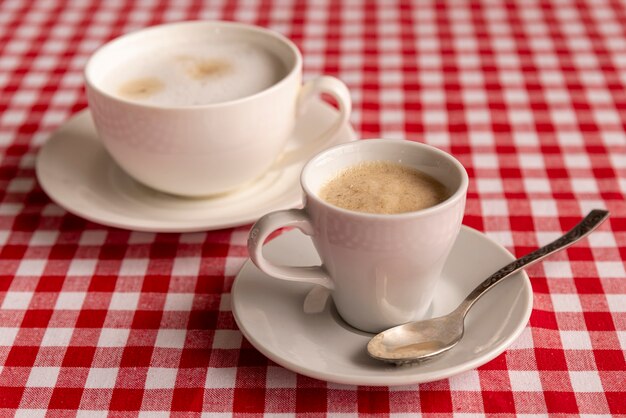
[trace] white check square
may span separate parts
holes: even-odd
[[[450,390],[454,392],[459,391],[480,391],[481,389],[479,376],[477,370],[471,370],[452,377],[449,380]]]
[[[552,303],[555,312],[582,312],[582,307],[578,295],[574,294],[551,294]]]
[[[624,279],[626,276],[626,272],[622,261],[596,261],[596,267],[600,277],[607,278],[617,278]]]
[[[224,269],[224,276],[235,276],[240,270],[243,265],[247,259],[247,257],[228,256],[226,259]]]
[[[379,100],[387,104],[402,104],[404,97],[404,92],[399,88],[386,88],[379,92]],[[385,115],[386,119],[390,117],[394,120],[403,120],[403,113],[397,110],[393,110],[381,109],[381,119]]]
[[[626,144],[626,136],[623,131],[601,131],[600,134],[605,145],[607,146],[618,145],[618,146]],[[626,59],[626,54],[625,57]]]
[[[128,242],[130,244],[148,244],[154,242],[156,234],[152,233],[144,232],[132,232],[130,235]]]
[[[519,71],[515,70],[508,70],[506,71],[501,71],[499,74],[500,80],[502,84],[513,86],[513,85],[517,86],[524,83],[524,78],[523,74]]]
[[[508,88],[504,90],[504,99],[507,103],[512,104],[524,104],[528,103],[528,95],[525,90]],[[513,113],[512,111],[508,113]]]
[[[485,168],[494,169],[499,167],[498,159],[496,155],[491,153],[477,153],[472,156],[473,163],[476,168]]]
[[[481,201],[481,209],[484,216],[505,216],[509,214],[507,202],[505,200],[495,199],[485,199]]]
[[[581,132],[575,130],[571,130],[560,130],[556,132],[556,135],[559,143],[563,146],[583,146],[585,142],[585,139],[581,133]]]
[[[32,367],[30,374],[26,383],[26,387],[47,387],[49,388],[54,387],[58,377],[60,371],[60,367]]]
[[[564,79],[563,74],[559,71],[544,70],[539,72],[539,74],[542,84],[551,85],[564,85]]]
[[[191,293],[174,293],[170,292],[167,295],[164,307],[164,311],[191,311],[195,294]]]
[[[570,101],[570,96],[568,91],[564,89],[556,88],[554,89],[550,89],[544,92],[547,101],[554,105],[554,104],[569,103]]]
[[[19,328],[0,327],[0,346],[3,346],[8,347],[12,346],[19,330]]]
[[[612,110],[606,109],[602,109],[604,110],[594,112],[594,117],[597,123],[602,125],[611,124],[621,124],[621,119],[618,113]]]
[[[550,184],[547,179],[539,178],[524,178],[523,181],[526,190],[531,193],[549,193],[551,190]]]
[[[573,274],[571,268],[571,264],[566,261],[544,261],[543,264],[544,271],[547,278],[573,278]],[[542,239],[539,245],[545,245],[554,240],[551,239],[546,239],[544,244],[544,239]],[[555,234],[555,237],[559,234]]]
[[[182,329],[161,329],[158,331],[157,338],[155,344],[156,347],[169,348],[173,348],[182,349],[184,346],[186,338],[186,330]]]
[[[534,122],[534,115],[532,111],[528,109],[512,109],[507,112],[508,117],[511,123],[517,125],[521,125],[530,124]]]
[[[106,418],[110,416],[109,411],[103,410],[78,410],[77,413],[76,418]]]
[[[587,168],[591,167],[591,162],[589,161],[589,157],[585,154],[564,154],[563,157],[565,161],[565,165],[572,168]]]
[[[234,366],[233,368],[208,368],[205,383],[205,388],[234,388],[235,386],[236,376],[237,370]]]
[[[480,131],[469,131],[469,135],[471,142],[475,145],[479,145],[490,146],[494,144],[495,140],[493,132],[486,130]]]
[[[553,217],[558,216],[558,211],[556,203],[554,200],[540,199],[530,200],[531,209],[533,216],[538,217]]]
[[[471,110],[466,111],[466,117],[467,121],[471,124],[486,124],[491,122],[491,115],[489,111],[481,109]]]
[[[509,374],[511,386],[511,389],[515,392],[542,392],[543,390],[540,377],[538,372],[534,370],[526,370],[522,371],[514,370],[509,370]]]
[[[479,105],[483,104],[487,102],[487,97],[486,93],[483,89],[475,88],[467,89],[462,90],[463,102],[467,105]]]
[[[139,259],[127,258],[122,261],[119,272],[120,276],[142,276],[146,273],[148,266],[149,259]]]
[[[592,234],[587,237],[592,248],[593,247],[617,247],[618,245],[616,241],[613,233],[609,231],[596,231]],[[608,263],[615,263],[622,268],[623,273],[623,265],[621,261],[617,262],[605,262]]]
[[[606,297],[609,308],[611,312],[626,312],[626,294],[607,294]]]
[[[477,85],[481,86],[484,82],[484,78],[482,73],[478,71],[468,71],[470,70],[459,73],[459,79],[462,85]]]
[[[41,342],[41,346],[48,346],[65,347],[69,346],[74,329],[75,328],[47,328]]]
[[[443,110],[427,110],[423,112],[423,117],[425,124],[445,124],[447,121],[447,112]]]
[[[172,413],[165,411],[140,411],[137,418],[168,418],[172,417]],[[212,418],[223,418],[232,417],[232,414],[216,413],[211,412],[209,416]],[[201,417],[205,416],[204,412]]]
[[[118,328],[103,328],[100,333],[99,339],[97,345],[99,347],[125,347],[130,333],[130,329]]]
[[[92,276],[94,273],[96,268],[97,260],[93,259],[73,259],[70,264],[68,271],[68,276]]]
[[[126,311],[134,311],[137,307],[140,297],[140,293],[136,292],[113,292],[109,305],[109,310],[113,310],[117,311],[121,310]]]
[[[20,409],[15,411],[15,413],[14,418],[45,418],[48,411],[47,409],[33,409],[20,408]]]
[[[295,373],[282,367],[269,366],[267,369],[266,380],[266,388],[291,388],[295,389],[297,386],[297,379]]]
[[[569,371],[570,378],[572,386],[574,392],[604,392],[603,387],[599,375],[597,371]]]
[[[6,203],[0,203],[0,215],[16,215],[22,211],[23,205],[24,204]]]
[[[39,93],[32,91],[18,91],[13,95],[12,102],[14,104],[18,104],[23,106],[27,106],[33,104],[37,99]],[[12,43],[8,43],[6,47],[8,49]]]
[[[379,116],[381,123],[386,124],[394,124],[403,123],[404,121],[404,113],[400,111],[381,111]]]
[[[90,368],[89,373],[87,379],[85,383],[85,388],[114,388],[118,372],[118,368]]]
[[[69,292],[63,291],[59,293],[55,306],[55,310],[80,310],[82,306],[86,296],[86,292]]]
[[[241,332],[234,330],[216,330],[214,336],[212,347],[216,349],[240,349],[242,341],[242,336]]]
[[[59,235],[59,231],[35,231],[33,234],[29,243],[32,246],[49,246],[53,245],[56,241]]]
[[[563,125],[568,124],[575,124],[577,121],[576,113],[570,109],[555,109],[550,112],[552,120],[555,124],[559,124]]]
[[[179,257],[175,258],[172,270],[172,276],[197,276],[199,272],[200,266],[201,257]]]
[[[229,293],[222,293],[220,300],[219,312],[220,311],[231,311],[231,294]]]
[[[207,235],[208,234],[203,232],[200,232],[196,233],[191,233],[183,234],[180,238],[179,242],[181,243],[192,244],[203,244],[206,239]]]
[[[517,131],[513,133],[513,140],[517,146],[537,146],[539,143],[539,138],[536,132],[521,132]],[[523,155],[525,154],[520,154]]]
[[[575,350],[591,350],[592,346],[589,334],[585,331],[560,331],[561,342],[564,349]]]
[[[500,193],[503,191],[503,187],[502,183],[500,179],[476,179],[477,187],[480,193]]]
[[[92,231],[84,231],[81,235],[79,242],[79,245],[84,246],[98,246],[104,244],[107,236],[107,232],[105,231],[96,230]]]
[[[590,87],[597,87],[604,86],[605,82],[605,77],[603,73],[599,71],[592,71],[586,70],[588,71],[579,71],[579,77],[583,84],[585,84]]]
[[[33,296],[33,292],[19,291],[8,291],[5,295],[2,304],[1,308],[9,310],[23,310],[27,309]]]
[[[573,191],[577,193],[598,193],[598,188],[595,179],[591,178],[571,178],[572,187]]]
[[[420,82],[425,86],[433,86],[441,85],[443,81],[443,77],[440,72],[430,71],[421,71],[419,74]]]
[[[20,263],[16,273],[17,276],[42,276],[47,260],[37,259],[23,259]]]
[[[175,385],[178,369],[174,368],[168,368],[153,367],[149,368],[145,384],[145,389],[173,389]]]

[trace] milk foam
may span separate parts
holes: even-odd
[[[325,184],[320,191],[320,197],[327,202],[338,207],[359,212],[386,214],[395,214],[415,211],[427,208],[443,202],[447,197],[447,191],[445,186],[437,180],[425,173],[407,166],[385,161],[374,161],[363,163],[347,168]]]
[[[178,45],[174,48],[142,54],[120,64],[103,78],[103,88],[112,94],[124,99],[161,106],[191,106],[223,102],[242,98],[259,92],[275,84],[286,75],[287,69],[281,60],[274,54],[261,46],[248,42],[239,42],[231,41],[216,43],[192,43]]]

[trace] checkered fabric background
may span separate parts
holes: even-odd
[[[443,415],[507,414],[626,415],[626,273],[623,259],[626,249],[626,5],[620,0],[541,1],[350,1],[254,0],[193,2],[188,0],[95,1],[0,1],[0,416],[102,416],[113,410],[123,416],[218,413],[363,413]],[[587,240],[529,270],[534,292],[534,307],[528,327],[510,349],[486,365],[444,381],[397,388],[358,387],[329,384],[292,373],[267,360],[240,335],[230,310],[230,287],[246,256],[245,242],[249,226],[205,233],[185,234],[135,233],[97,225],[69,214],[50,201],[35,181],[34,162],[37,151],[52,131],[86,105],[81,71],[89,54],[110,38],[152,24],[191,19],[224,19],[256,23],[284,33],[300,46],[305,58],[305,78],[324,73],[338,76],[350,86],[355,106],[351,121],[361,137],[402,137],[431,144],[453,153],[468,169],[471,181],[464,224],[480,229],[519,256],[554,239],[593,207],[611,209],[613,218]]]

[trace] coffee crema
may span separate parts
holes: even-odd
[[[265,90],[284,78],[288,69],[279,57],[264,47],[250,42],[240,42],[230,41],[222,42],[212,41],[201,43],[187,43],[141,54],[119,64],[103,78],[102,85],[103,89],[120,98],[159,106],[191,106],[218,103],[234,100],[249,96]]]
[[[332,205],[345,209],[360,212],[380,214],[395,214],[416,211],[439,204],[448,198],[448,193],[445,186],[440,182],[426,173],[404,165],[385,161],[373,161],[362,163],[345,169],[321,187],[319,195],[321,199]]]

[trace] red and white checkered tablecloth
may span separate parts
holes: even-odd
[[[0,10],[0,416],[103,416],[110,412],[123,416],[147,416],[219,414],[363,413],[473,416],[485,414],[564,415],[604,416],[626,414],[626,277],[624,261],[626,246],[626,3],[618,0],[542,1],[414,1],[186,0],[94,1],[2,0]],[[471,180],[464,223],[484,232],[518,256],[546,243],[570,227],[592,207],[608,208],[612,218],[587,240],[529,270],[535,303],[528,328],[506,352],[475,370],[438,382],[396,388],[344,386],[322,382],[289,372],[266,359],[240,335],[230,309],[230,288],[246,257],[245,243],[249,226],[203,233],[163,234],[130,232],[93,224],[68,213],[49,200],[35,180],[34,163],[37,151],[52,131],[86,105],[81,70],[93,49],[119,34],[158,23],[193,19],[222,19],[249,22],[278,30],[294,40],[303,50],[306,78],[323,73],[338,76],[349,85],[355,105],[351,121],[361,137],[401,137],[425,142],[451,152],[467,167]]]

